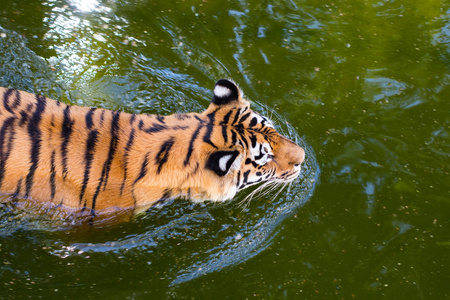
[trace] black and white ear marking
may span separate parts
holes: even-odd
[[[211,154],[208,159],[205,167],[213,171],[219,176],[225,176],[228,172],[236,159],[240,153],[236,150],[233,151],[217,151]]]
[[[217,105],[222,105],[230,103],[239,99],[239,91],[237,86],[232,82],[228,80],[224,79],[220,79],[215,85],[214,90],[214,96],[211,102]]]

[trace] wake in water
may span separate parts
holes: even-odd
[[[163,255],[166,261],[176,261],[176,263],[165,266],[167,280],[171,281],[172,285],[188,281],[217,270],[244,262],[267,248],[281,223],[305,204],[312,195],[319,176],[319,171],[313,152],[309,146],[297,137],[297,141],[305,149],[307,158],[302,169],[302,173],[298,179],[288,184],[279,185],[275,182],[269,182],[257,187],[248,194],[227,203],[220,204],[212,203],[191,203],[180,200],[174,200],[163,207],[152,209],[144,216],[134,221],[145,227],[140,233],[131,233],[124,237],[111,240],[84,242],[75,242],[58,247],[50,252],[60,257],[91,255],[93,253],[104,255],[111,253],[118,255],[149,256],[150,261],[156,255]]]
[[[319,176],[319,170],[314,153],[310,146],[300,138],[295,129],[275,112],[257,103],[253,103],[254,110],[271,117],[280,133],[293,140],[305,150],[306,156],[299,178],[290,183],[281,185],[276,182],[268,182],[247,191],[241,192],[234,200],[223,203],[194,203],[182,200],[173,200],[162,206],[154,206],[146,214],[130,219],[126,212],[116,212],[112,218],[123,217],[126,222],[119,224],[112,219],[102,220],[100,226],[83,225],[85,222],[61,211],[45,206],[36,207],[31,204],[11,205],[0,205],[0,242],[19,238],[24,234],[43,251],[54,259],[56,265],[63,261],[68,264],[95,256],[105,262],[116,262],[121,259],[144,261],[149,263],[139,265],[143,272],[158,273],[173,285],[188,281],[198,277],[245,261],[264,250],[269,246],[281,223],[304,205],[312,195]],[[16,64],[8,64],[9,68],[24,69],[20,61],[28,61],[33,82],[20,82],[20,78],[11,77],[7,74],[14,74],[15,70],[0,70],[2,85],[14,86],[25,90],[39,92],[34,90],[36,86],[41,86],[43,90],[51,91],[50,97],[60,97],[65,92],[56,84],[51,83],[52,74],[44,68],[45,64],[31,51],[23,45],[23,40],[16,34],[7,31],[8,37],[2,41],[7,44],[0,44],[0,62],[5,59],[14,60]],[[154,88],[175,93],[166,97],[166,107],[179,106],[176,89],[168,89],[164,82],[168,82],[173,73],[164,72],[155,66],[145,68],[137,78],[131,75],[127,79],[131,86],[139,86],[141,77],[158,77]],[[184,86],[194,98],[200,100],[205,90],[188,76],[184,75]],[[201,107],[200,103],[191,100],[190,105]],[[15,45],[22,50],[10,51]],[[17,52],[26,57],[16,57]]]

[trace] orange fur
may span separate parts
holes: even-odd
[[[250,110],[248,101],[243,99],[239,90],[237,98],[224,104],[211,103],[208,109],[202,113],[176,114],[163,117],[152,115],[137,115],[100,109],[72,106],[21,91],[0,88],[0,191],[18,197],[59,204],[66,207],[98,212],[112,208],[130,208],[139,211],[147,208],[159,200],[178,197],[200,200],[222,201],[233,197],[240,188],[246,187],[247,183],[240,182],[247,172],[247,179],[258,178],[255,174],[263,172],[268,177],[260,180],[288,181],[297,177],[304,157],[304,149],[278,134],[273,127],[258,123],[255,127],[254,113]],[[248,163],[254,158],[246,146],[256,142],[258,146],[262,143],[270,144],[271,154],[263,159],[271,160],[263,164]],[[206,163],[218,150],[217,159]],[[223,91],[216,89],[219,99]],[[222,174],[222,169],[226,169],[226,174]],[[252,113],[245,119],[246,113]]]

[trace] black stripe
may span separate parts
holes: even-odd
[[[228,124],[230,117],[233,111],[234,110],[230,110],[225,116],[222,122],[221,121],[222,127],[222,135],[224,139],[224,140],[225,145],[228,141],[228,136],[227,132]]]
[[[257,118],[255,117],[253,117],[249,125],[249,127],[253,127],[257,125]]]
[[[46,101],[45,97],[40,96],[36,96],[37,103],[36,108],[28,124],[28,133],[32,142],[30,154],[30,159],[31,165],[28,173],[26,179],[26,184],[25,197],[28,197],[31,191],[33,183],[34,175],[38,166],[41,147],[41,135],[40,124],[42,117],[42,115],[46,107]]]
[[[167,129],[167,126],[159,124],[155,124],[155,122],[152,126],[146,129],[139,128],[141,129],[145,132],[150,134],[159,132]]]
[[[110,144],[107,161],[105,162],[104,167],[104,186],[103,190],[105,190],[108,181],[110,169],[111,169],[111,164],[115,154],[119,140],[119,127],[120,113],[119,111],[111,113],[113,114],[110,132],[111,130],[111,139]]]
[[[172,193],[171,189],[165,189],[163,193],[163,194],[160,199],[157,200],[154,204],[164,203],[166,200],[170,199]]]
[[[175,142],[173,137],[171,137],[171,138],[165,141],[162,145],[159,152],[158,153],[155,158],[156,162],[156,164],[158,164],[157,174],[160,174],[162,168],[167,161],[169,156],[169,153],[171,149]]]
[[[265,154],[262,152],[262,144],[260,144],[259,154],[257,157],[256,155],[254,159],[257,160],[261,159]]]
[[[22,110],[20,113],[21,117],[19,125],[21,126],[25,124],[28,121],[29,117],[28,113],[26,111]]]
[[[213,124],[207,124],[206,127],[206,131],[205,135],[203,139],[203,141],[209,144],[215,148],[218,149],[218,148],[210,139],[214,126]]]
[[[224,140],[224,144],[227,144],[228,140],[228,136],[227,132],[228,126],[224,125],[222,125],[222,136]]]
[[[233,111],[234,110],[230,110],[224,117],[221,123],[223,125],[227,125],[229,121],[231,115]]]
[[[136,197],[134,193],[134,187],[138,181],[139,181],[146,176],[147,172],[147,165],[148,167],[150,152],[146,153],[144,160],[141,167],[141,170],[138,176],[133,183],[131,193],[133,198],[134,204],[133,212],[134,212],[137,206],[137,201]]]
[[[22,178],[20,179],[19,180],[17,184],[16,189],[12,196],[13,199],[17,197],[20,193],[21,188],[22,184]]]
[[[26,110],[27,112],[31,112],[32,111],[34,107],[33,103],[28,103],[28,106],[27,104]]]
[[[254,135],[252,134],[250,138],[251,142],[252,148],[255,148],[257,144],[257,140],[256,135]]]
[[[203,141],[211,145],[215,148],[217,149],[217,146],[212,143],[211,138],[210,140],[213,131],[215,118],[215,115],[218,109],[216,109],[216,110],[207,115],[209,121],[206,127],[207,127],[206,133],[205,134],[203,138]]]
[[[274,168],[271,173],[271,176],[275,176],[276,175],[276,171]]]
[[[232,141],[231,141],[233,145],[236,145],[237,141],[237,135],[235,131],[233,130],[231,130],[232,134]]]
[[[146,176],[147,172],[147,168],[149,161],[149,157],[150,153],[147,153],[142,164],[140,173],[136,179],[135,180],[133,184],[134,185],[140,180],[144,177]]]
[[[247,183],[248,181],[248,177],[250,173],[250,170],[249,170],[245,172],[244,171],[243,178],[243,183]]]
[[[95,210],[96,201],[100,192],[102,184],[105,191],[109,175],[109,173],[111,168],[111,164],[115,154],[119,138],[118,136],[119,126],[120,112],[111,112],[112,114],[111,129],[110,127],[111,137],[110,145],[107,159],[105,162],[102,169],[102,173],[96,190],[93,196],[91,210]]]
[[[0,130],[0,187],[1,187],[4,177],[6,170],[6,163],[10,155],[13,145],[15,132],[14,131],[14,125],[15,117],[10,117],[4,121]],[[6,143],[6,139],[9,132],[9,138]]]
[[[246,166],[248,164],[252,164],[253,167],[258,169],[262,166],[259,165],[255,162],[249,158],[247,158],[245,162]]]
[[[129,152],[134,142],[135,134],[135,129],[133,128],[130,133],[129,138],[124,150],[124,177],[121,188],[120,195],[122,195],[125,184],[127,179],[128,165],[128,158]]]
[[[95,216],[95,211],[93,210],[91,210],[91,216],[88,221],[88,222],[91,229],[94,225],[94,219],[96,215]]]
[[[236,112],[234,119],[232,123],[232,126],[235,125],[239,116],[240,109],[237,109]]]
[[[197,138],[202,127],[203,127],[202,124],[199,124],[197,128],[193,134],[190,141],[189,146],[186,157],[184,161],[184,166],[186,166],[188,165],[193,151],[194,145],[194,143]]]
[[[131,124],[135,121],[136,117],[137,116],[133,113],[130,118],[130,124]]]
[[[53,201],[55,196],[56,190],[56,186],[55,177],[56,173],[55,160],[55,156],[56,154],[54,149],[52,152],[51,159],[50,178],[51,199]]]
[[[241,123],[245,121],[249,116],[250,118],[251,112],[250,112],[242,116],[242,118],[238,121]]]
[[[93,118],[94,110],[95,112],[96,108],[91,108],[86,115],[85,118],[86,125],[87,129],[91,129],[94,124],[93,123]]]
[[[248,149],[249,149],[249,147],[245,134],[239,130],[238,129],[238,133],[242,139],[240,140],[245,144],[245,148]]]
[[[237,181],[236,186],[239,187],[240,183],[240,181],[241,171],[238,171],[237,176]]]
[[[269,131],[274,130],[272,128],[268,127],[264,127],[262,130],[260,129],[262,133],[266,135],[269,134]]]
[[[163,116],[158,115],[157,117],[156,115],[156,118],[160,123],[165,124],[165,120],[164,122],[165,117]]]
[[[12,89],[8,89],[5,93],[4,95],[3,102],[5,109],[11,113],[14,114],[14,109],[18,107],[19,106],[21,101],[20,92],[16,90]],[[15,99],[13,99],[12,105],[9,100],[13,93],[15,93]]]
[[[189,115],[185,114],[176,113],[175,116],[178,120],[182,120],[189,119],[190,117]]]
[[[289,171],[286,171],[282,173],[279,177],[283,177],[287,175],[288,173],[289,175]]]
[[[98,130],[94,130],[89,132],[85,148],[85,153],[84,157],[85,163],[85,168],[83,180],[79,198],[79,204],[81,204],[83,200],[86,188],[90,178],[90,172],[96,145],[98,138]]]
[[[67,161],[67,155],[69,140],[71,135],[73,131],[73,122],[70,117],[70,106],[66,106],[64,110],[64,117],[61,132],[61,137],[63,140],[61,145],[62,165],[63,171],[62,169],[63,179],[67,178],[66,177],[68,172]]]
[[[189,128],[189,126],[183,126],[177,125],[170,128],[172,130],[185,130]]]
[[[107,110],[102,110],[100,118],[100,124],[103,125],[104,118],[105,112]]]
[[[87,205],[86,202],[86,200],[83,206],[81,211],[81,215],[83,215],[83,212],[87,209],[88,209],[86,205]]]

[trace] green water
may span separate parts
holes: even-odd
[[[171,113],[177,111],[200,111],[207,107],[214,82],[220,78],[234,78],[248,98],[271,108],[271,114],[309,151],[303,178],[277,196],[271,194],[255,199],[247,209],[239,206],[240,198],[224,205],[198,204],[176,201],[128,223],[91,230],[61,227],[2,209],[0,213],[0,297],[7,299],[14,297],[136,299],[183,298],[342,299],[446,299],[450,293],[450,3],[446,1],[389,0],[381,1],[152,1],[0,0],[0,85],[39,93],[71,103],[141,113]]]

